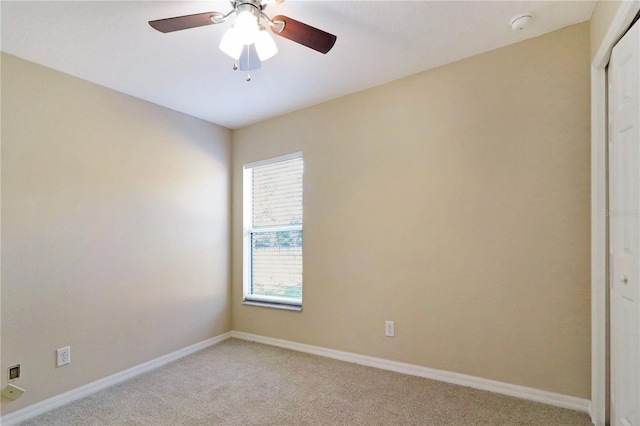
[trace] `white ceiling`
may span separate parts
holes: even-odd
[[[227,12],[231,9],[229,1],[43,1],[4,1],[0,3],[1,25],[1,47],[3,51],[96,83],[233,129],[507,45],[589,19],[595,3],[590,1],[327,1],[289,0],[279,6],[270,6],[265,10],[269,16],[282,14],[337,35],[337,42],[332,51],[324,55],[280,37],[275,37],[280,53],[262,64],[262,68],[251,73],[252,81],[246,83],[244,73],[232,70],[233,61],[218,49],[217,45],[230,22],[165,34],[155,31],[146,22],[150,20],[209,11]],[[533,20],[529,28],[519,32],[511,31],[509,20],[522,13],[532,14]]]

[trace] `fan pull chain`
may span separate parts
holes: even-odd
[[[248,72],[247,74],[246,81],[249,82],[251,81],[251,76]],[[236,71],[238,70],[238,66],[237,63],[234,63],[233,66],[233,70]]]

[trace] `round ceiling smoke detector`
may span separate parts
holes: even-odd
[[[523,30],[524,29],[528,26],[532,19],[531,15],[525,14],[527,15],[521,15],[517,16],[511,20],[511,26],[512,30],[517,31]]]

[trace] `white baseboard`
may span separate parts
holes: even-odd
[[[377,368],[396,372],[450,383],[533,401],[564,408],[580,411],[589,414],[590,401],[585,399],[527,387],[482,378],[448,371],[434,369],[422,366],[367,356],[331,349],[262,336],[232,330],[230,337],[279,347]]]
[[[85,397],[99,391],[155,369],[183,357],[221,342],[231,337],[231,332],[227,332],[171,353],[152,360],[72,390],[37,403],[3,416],[0,419],[0,424],[4,426],[11,426],[39,415],[74,401]]]
[[[0,417],[0,425],[11,426],[92,394],[99,391],[155,369],[178,359],[221,342],[231,337],[279,347],[372,367],[441,381],[488,391],[588,413],[590,412],[590,401],[575,397],[497,381],[405,363],[299,343],[236,331],[231,331],[155,359],[64,393]]]

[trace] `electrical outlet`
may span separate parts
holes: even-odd
[[[394,337],[395,331],[394,321],[386,321],[385,324],[385,336],[390,337]]]
[[[70,348],[69,346],[57,349],[57,367],[59,367],[70,363]]]

